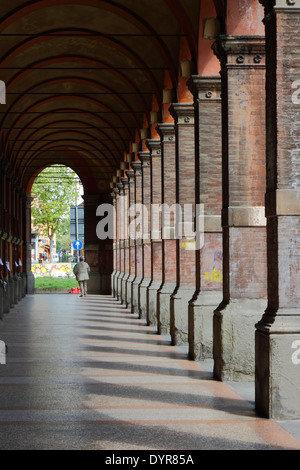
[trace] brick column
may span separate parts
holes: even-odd
[[[142,164],[140,161],[136,161],[131,164],[135,174],[135,193],[136,215],[136,241],[135,239],[136,246],[135,257],[136,255],[135,266],[135,278],[133,284],[133,291],[132,304],[133,312],[139,314],[139,287],[142,281],[143,274],[142,269],[143,264],[142,255],[143,251],[142,244],[142,214],[140,210],[142,202]]]
[[[148,301],[147,316],[148,324],[157,325],[157,295],[162,283],[162,243],[160,225],[156,216],[159,212],[159,208],[161,204],[161,144],[160,139],[149,139],[146,144],[150,151],[151,157],[151,256],[151,282],[148,288]]]
[[[113,270],[111,278],[111,289],[112,295],[115,299],[117,295],[116,289],[116,285],[117,267],[117,256],[116,241],[117,243],[116,234],[117,229],[116,225],[117,221],[116,214],[117,209],[116,194],[113,190],[111,194],[112,201],[115,215],[114,220],[114,229],[113,250]]]
[[[176,286],[176,253],[175,223],[173,209],[176,203],[176,150],[175,125],[171,123],[161,123],[156,128],[161,140],[161,170],[162,174],[161,181],[162,203],[166,207],[162,211],[162,285],[158,292],[157,303],[158,334],[170,334],[170,305],[171,297],[175,290]]]
[[[261,36],[221,36],[212,46],[221,63],[222,93],[222,137],[223,204],[222,215],[223,237],[223,301],[215,311],[213,328],[214,336],[214,373],[216,378],[222,380],[254,380],[254,326],[258,319],[258,314],[266,307],[266,224],[264,204],[265,183],[265,40]]]
[[[139,152],[139,157],[142,163],[142,192],[143,216],[143,243],[142,247],[143,251],[142,257],[143,261],[143,278],[140,287],[140,293],[139,316],[147,322],[147,308],[148,288],[151,282],[151,256],[152,250],[150,236],[150,222],[151,200],[151,162],[150,151]]]
[[[126,286],[126,304],[128,308],[132,311],[132,296],[133,284],[135,277],[136,268],[135,241],[134,217],[128,213],[129,238],[129,275],[127,279]],[[134,170],[126,170],[126,173],[128,180],[129,207],[135,204],[135,177]]]
[[[221,213],[222,207],[222,148],[221,95],[221,78],[217,76],[193,76],[187,84],[194,97],[195,123],[196,188],[195,197],[196,204],[203,204],[204,212],[204,245],[201,249],[196,251],[196,289],[194,297],[189,306],[189,355],[192,359],[201,360],[213,357],[213,311],[222,301],[223,273],[222,263],[223,257]]]
[[[120,275],[120,241],[119,237],[120,229],[119,222],[120,216],[119,212],[120,210],[119,205],[120,207],[119,200],[119,189],[116,185],[113,189],[114,196],[113,201],[115,213],[115,225],[116,223],[114,234],[115,238],[114,243],[114,249],[115,255],[114,253],[115,263],[115,272],[113,282],[114,283],[113,287],[114,297],[118,300],[120,300],[119,293],[119,284],[118,279]]]
[[[124,199],[122,204],[123,216],[122,240],[123,258],[122,273],[123,271],[121,290],[121,302],[127,306],[127,282],[129,275],[129,245],[128,222],[129,198],[129,189],[128,178],[123,177],[121,180],[123,186],[123,190],[122,194]]]
[[[0,319],[2,319],[4,314],[4,259],[2,245],[3,245],[2,240],[2,235],[4,232],[3,224],[4,202],[4,175],[3,168],[0,161],[0,258],[3,264],[0,265]]]
[[[267,150],[267,183],[266,194],[268,285],[268,307],[256,327],[256,409],[265,416],[274,419],[300,419],[300,245],[300,200],[299,159],[300,127],[299,115],[300,107],[300,61],[299,34],[294,34],[300,30],[300,0],[292,1],[274,1],[261,1],[265,6],[266,47],[267,61],[266,68]]]
[[[170,108],[170,112],[175,121],[176,137],[176,202],[181,208],[183,216],[181,225],[182,229],[182,236],[176,240],[177,252],[177,284],[175,293],[171,296],[171,310],[170,327],[171,339],[173,344],[188,344],[188,305],[194,294],[196,286],[195,281],[196,277],[195,254],[195,250],[194,239],[191,233],[191,229],[193,229],[195,212],[195,146],[194,123],[194,112],[193,103],[175,103]],[[187,207],[192,209],[191,216],[191,220],[187,220]]]
[[[118,193],[118,204],[119,208],[118,215],[118,219],[119,245],[118,251],[119,255],[119,274],[117,280],[117,296],[118,300],[122,301],[122,296],[123,278],[125,273],[124,270],[124,225],[125,221],[124,202],[124,187],[122,182],[117,183]]]

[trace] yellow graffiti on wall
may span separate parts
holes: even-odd
[[[214,282],[221,282],[223,281],[223,277],[222,272],[214,268],[211,273],[208,273],[208,271],[206,271],[203,278],[209,283]]]

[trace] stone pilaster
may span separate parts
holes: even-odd
[[[175,125],[171,123],[160,123],[156,128],[161,140],[161,148],[162,152],[161,157],[161,180],[162,202],[163,206],[162,213],[162,285],[158,292],[157,301],[157,314],[158,332],[165,335],[170,334],[171,297],[175,290],[176,286],[176,273],[177,263],[176,258],[177,256],[175,230],[175,221],[174,210],[176,203],[176,148]]]
[[[152,247],[150,237],[151,219],[150,221],[151,201],[151,160],[150,151],[139,152],[139,157],[142,163],[142,193],[143,215],[143,233],[142,248],[143,270],[143,278],[139,288],[140,293],[139,310],[139,316],[147,322],[147,308],[148,288],[151,282],[151,269]]]
[[[124,259],[125,254],[124,253],[124,226],[125,222],[124,193],[124,187],[122,182],[118,182],[117,187],[119,192],[118,195],[118,203],[119,207],[118,218],[118,227],[119,241],[118,245],[119,261],[119,273],[117,281],[117,296],[118,300],[122,301],[123,295],[122,291],[123,283],[123,279],[125,274]]]
[[[266,307],[266,226],[264,202],[266,172],[265,167],[265,41],[263,36],[220,36],[212,47],[221,64],[222,94],[222,143],[223,203],[222,216],[223,238],[223,301],[215,311],[213,328],[214,340],[214,377],[221,380],[254,380],[254,326],[257,320],[258,313]]]
[[[201,360],[213,357],[213,311],[222,301],[223,273],[222,261],[223,256],[221,214],[222,206],[222,125],[221,94],[221,78],[217,76],[193,76],[187,84],[194,97],[195,123],[195,150],[196,180],[195,203],[203,205],[204,217],[204,244],[201,250],[196,250],[196,290],[189,307],[189,355],[192,359]]]
[[[256,373],[255,382],[256,408],[265,417],[276,419],[300,419],[300,279],[300,204],[299,153],[300,131],[299,115],[300,105],[300,71],[299,67],[300,55],[300,38],[295,32],[300,30],[300,1],[260,1],[265,7],[266,48],[267,60],[266,66],[267,152],[267,184],[266,193],[268,288],[268,304],[264,314],[256,326]]]
[[[135,252],[136,248],[135,231],[135,217],[129,212],[128,216],[129,236],[129,275],[127,279],[126,286],[126,304],[128,308],[132,311],[132,295],[133,283],[135,279],[136,265],[136,256]],[[135,177],[134,170],[126,170],[126,174],[128,178],[128,183],[129,207],[135,204]]]
[[[136,209],[135,232],[135,278],[133,283],[132,300],[132,309],[133,313],[139,314],[140,296],[139,287],[142,281],[143,275],[143,262],[142,257],[143,253],[142,238],[142,211],[141,207],[142,203],[142,165],[141,161],[136,161],[132,163],[132,167],[134,171],[135,177],[135,201]]]
[[[160,139],[149,139],[146,143],[151,155],[151,256],[151,282],[148,288],[148,293],[147,316],[148,324],[157,325],[157,295],[162,283],[162,247],[161,228],[158,215],[161,204],[161,144]]]
[[[111,280],[111,289],[112,295],[115,299],[117,295],[116,289],[116,285],[117,267],[117,262],[116,235],[116,222],[117,224],[116,215],[116,209],[117,211],[116,203],[117,205],[116,199],[116,195],[114,191],[112,191],[111,194],[112,202],[115,216],[114,219],[114,229],[113,250],[113,270]]]
[[[129,193],[128,195],[129,187],[128,178],[123,177],[121,180],[123,187],[123,195],[124,199],[123,204],[123,232],[122,236],[123,254],[124,252],[123,259],[123,268],[122,266],[123,273],[121,291],[121,302],[127,306],[127,282],[129,275],[129,244],[128,221],[129,199]]]
[[[194,123],[194,112],[193,103],[175,103],[170,108],[170,112],[175,121],[176,137],[176,201],[182,214],[177,221],[177,226],[180,230],[176,240],[177,254],[177,273],[176,290],[171,298],[171,310],[170,327],[171,339],[173,344],[188,344],[188,310],[189,302],[193,297],[195,290],[196,269],[195,258],[196,247],[194,233],[195,207],[195,146]]]
[[[121,273],[120,270],[120,245],[119,234],[120,230],[119,221],[120,216],[119,211],[120,213],[119,194],[119,189],[116,185],[113,189],[113,197],[112,197],[115,214],[115,224],[116,224],[114,232],[114,241],[113,245],[114,255],[114,261],[115,265],[113,281],[113,289],[114,297],[118,300],[120,300],[119,295],[118,284],[118,280]]]

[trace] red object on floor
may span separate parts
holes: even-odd
[[[80,288],[78,287],[74,288],[71,288],[70,292],[68,293],[81,293]]]

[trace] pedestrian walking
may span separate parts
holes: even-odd
[[[78,263],[74,266],[73,271],[76,278],[79,284],[79,285],[81,292],[80,298],[81,297],[87,296],[87,282],[89,279],[90,266],[84,261],[84,257],[81,256]]]

